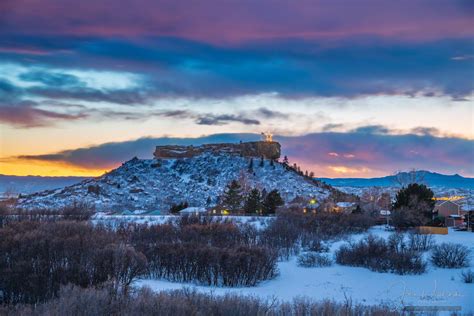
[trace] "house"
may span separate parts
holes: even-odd
[[[357,208],[357,203],[353,202],[337,202],[334,207],[333,210],[333,212],[350,214],[351,213]]]
[[[380,210],[378,214],[377,219],[376,219],[378,224],[384,224],[389,225],[389,224],[391,220],[391,211],[389,210]]]
[[[208,213],[214,215],[230,215],[230,211],[225,207],[221,205],[219,205],[209,208],[208,209]]]
[[[188,207],[180,211],[179,210],[179,214],[182,216],[199,215],[204,215],[208,213],[208,211],[206,208],[202,207]]]
[[[433,213],[441,217],[445,217],[445,224],[447,227],[460,226],[463,222],[463,213],[459,204],[453,201],[449,200],[445,200],[441,201],[437,201],[433,210]]]

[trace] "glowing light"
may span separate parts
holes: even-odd
[[[441,197],[435,197],[432,199],[439,201],[455,201],[460,200],[465,198],[464,196],[460,196],[454,195],[456,196],[451,196],[445,197],[447,196]]]

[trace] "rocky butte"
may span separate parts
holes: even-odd
[[[218,154],[219,153],[225,153],[234,155],[238,155],[242,157],[262,157],[265,159],[277,160],[281,156],[281,146],[278,142],[268,141],[255,141],[257,142],[233,143],[206,144],[199,146],[183,146],[175,145],[157,146],[153,156],[157,159],[168,159],[191,158],[202,154],[206,152]]]
[[[263,141],[239,143],[206,144],[199,146],[157,146],[154,155],[154,159],[142,159],[134,158],[100,177],[88,179],[70,186],[23,196],[18,199],[18,207],[25,209],[56,209],[77,203],[89,205],[99,211],[121,212],[125,211],[156,212],[167,213],[171,206],[185,202],[194,207],[213,207],[219,204],[226,186],[233,180],[238,180],[246,192],[252,188],[264,189],[268,192],[275,189],[279,191],[286,203],[290,205],[293,201],[314,199],[321,202],[329,199],[337,201],[346,201],[345,195],[331,187],[307,177],[277,160],[281,154],[281,145],[267,138]]]

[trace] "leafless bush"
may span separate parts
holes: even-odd
[[[89,206],[83,203],[74,203],[73,205],[67,206],[59,210],[59,215],[60,215],[66,220],[71,220],[86,221],[90,219],[94,213],[94,209]]]
[[[328,252],[330,247],[319,238],[313,235],[309,236],[305,235],[303,235],[302,242],[302,246],[306,251],[317,252]]]
[[[274,277],[277,272],[276,267],[277,257],[276,253],[266,248],[252,247],[222,248],[193,243],[168,244],[159,244],[144,250],[149,262],[149,272],[152,277],[159,278],[163,278],[179,282],[187,282],[194,281],[207,285],[230,286],[253,286],[260,282]]]
[[[70,315],[87,316],[114,315],[118,316],[139,315],[147,316],[158,315],[174,315],[178,316],[197,315],[231,315],[235,316],[258,315],[266,315],[270,316],[285,315],[385,315],[392,316],[401,315],[401,313],[384,306],[369,306],[337,303],[330,301],[316,301],[306,298],[298,298],[289,302],[279,302],[275,300],[266,300],[250,296],[241,296],[233,294],[219,296],[210,294],[206,294],[187,289],[155,293],[145,288],[132,293],[115,293],[106,287],[98,289],[91,288],[83,289],[78,287],[66,286],[61,289],[59,297],[43,304],[0,307],[0,314],[30,316],[55,316]]]
[[[432,251],[431,258],[431,262],[436,266],[443,268],[460,268],[469,266],[469,257],[470,253],[469,249],[465,246],[460,244],[448,243],[442,243],[442,244],[435,246]]]
[[[297,260],[297,264],[300,266],[305,267],[324,267],[331,266],[333,262],[329,255],[321,254],[313,252],[309,252],[300,255]]]
[[[409,236],[409,248],[415,251],[427,251],[431,249],[435,244],[434,237],[430,234],[420,234],[415,232],[411,232],[408,236]]]
[[[0,303],[29,303],[45,301],[56,296],[61,285],[70,283],[85,287],[96,286],[106,282],[112,281],[117,289],[123,289],[128,287],[135,277],[145,273],[146,259],[143,254],[137,252],[131,247],[124,245],[114,232],[110,231],[84,223],[64,221],[58,222],[31,222],[24,221],[11,223],[0,229],[0,286],[1,290]]]
[[[291,255],[298,254],[299,250],[299,245],[296,243],[299,241],[301,232],[297,226],[293,225],[284,218],[278,217],[274,221],[270,223],[268,227],[264,230],[260,237],[261,243],[267,247],[271,248],[276,250],[281,258],[288,260]]]
[[[336,254],[336,262],[345,265],[365,267],[378,272],[391,272],[399,274],[420,274],[425,272],[426,268],[426,264],[423,260],[421,254],[408,249],[403,242],[403,235],[392,235],[388,242],[382,238],[370,235],[356,243],[351,243],[340,247]]]
[[[474,281],[474,271],[471,270],[461,271],[461,277],[464,283],[473,283]]]
[[[279,254],[282,259],[287,259],[292,255],[298,254],[301,246],[305,249],[319,251],[326,251],[326,246],[320,242],[330,239],[338,238],[351,233],[358,233],[366,231],[373,223],[372,219],[364,215],[358,214],[310,213],[304,213],[291,210],[283,210],[278,215],[276,219],[265,229],[261,235],[261,241],[263,245],[278,250]]]

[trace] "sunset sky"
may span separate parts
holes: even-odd
[[[330,0],[187,0],[1,0],[0,5],[0,173],[15,175],[99,175],[133,157],[150,158],[155,144],[193,144],[259,139],[260,131],[271,131],[290,159],[321,177],[373,177],[413,168],[474,177],[474,0],[368,0],[352,1]]]

